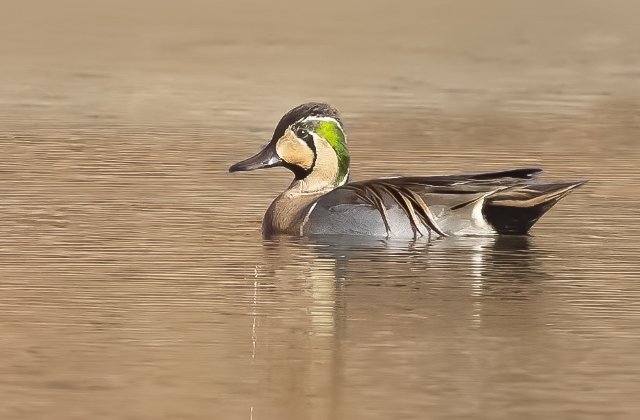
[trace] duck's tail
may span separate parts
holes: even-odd
[[[487,197],[483,210],[484,217],[494,228],[499,234],[525,235],[539,219],[544,214],[560,200],[572,190],[589,181],[584,181],[542,183],[528,184],[505,189]]]

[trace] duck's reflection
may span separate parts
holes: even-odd
[[[283,354],[274,354],[273,339],[268,339],[272,347],[265,355],[269,360],[270,378],[290,382],[292,392],[328,396],[336,403],[310,408],[310,412],[321,412],[329,407],[337,407],[344,374],[343,359],[360,346],[395,345],[383,328],[391,328],[391,334],[406,334],[395,338],[405,340],[419,333],[425,341],[431,330],[450,328],[479,331],[483,324],[486,312],[495,310],[495,301],[514,300],[524,301],[536,295],[540,283],[546,276],[539,264],[534,237],[477,237],[442,239],[434,241],[392,241],[342,237],[321,237],[306,239],[285,237],[263,242],[264,258],[256,273],[256,313],[268,314],[262,327],[266,329],[262,337],[269,335],[269,329],[287,329],[287,340],[298,340],[292,347],[306,349],[303,361],[297,353],[284,370],[274,360],[292,358],[285,348],[280,348]],[[296,405],[288,414],[296,418],[305,418],[306,408]],[[406,325],[405,319],[411,319],[411,330],[393,331],[398,324]],[[260,349],[260,330],[256,334],[254,321],[254,346]],[[290,319],[279,319],[284,307]],[[291,311],[292,305],[298,305],[299,312]],[[326,418],[335,417],[334,413],[326,412]]]
[[[533,238],[526,236],[499,236],[495,237],[472,237],[439,239],[434,241],[401,241],[371,240],[365,241],[349,238],[325,237],[307,239],[296,246],[307,245],[314,249],[316,254],[314,260],[328,260],[335,265],[335,279],[349,279],[354,272],[365,275],[369,284],[377,284],[383,285],[388,281],[395,282],[403,278],[414,280],[431,279],[435,273],[441,281],[469,278],[479,281],[502,282],[524,281],[528,282],[543,278],[544,274],[540,269],[532,243]],[[295,247],[297,244],[283,240],[269,245],[279,247]],[[472,284],[476,294],[480,286],[477,282]]]
[[[260,287],[264,292],[281,290],[298,291],[307,297],[305,308],[310,324],[310,334],[317,336],[339,335],[338,326],[344,324],[348,303],[363,305],[366,298],[385,302],[385,297],[395,295],[394,290],[407,287],[414,291],[413,295],[402,294],[398,299],[413,299],[405,303],[409,308],[420,300],[426,304],[439,298],[456,299],[459,307],[464,302],[472,304],[468,307],[473,313],[473,319],[477,324],[482,311],[483,297],[496,297],[502,299],[525,300],[539,292],[537,284],[547,276],[540,266],[532,238],[527,236],[475,237],[421,241],[406,241],[364,240],[345,237],[319,237],[311,239],[283,238],[264,242],[264,263],[257,268],[256,277],[262,278]]]

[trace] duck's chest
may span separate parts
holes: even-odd
[[[279,196],[272,202],[264,216],[263,223],[263,234],[266,236],[283,233],[286,234],[301,235],[303,226],[308,215],[313,205],[322,194],[309,194],[301,195],[297,194],[293,195],[285,192]]]

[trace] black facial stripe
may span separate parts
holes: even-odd
[[[313,160],[311,166],[309,170],[309,174],[314,168],[316,163],[317,157],[317,152],[313,137],[310,133],[307,137],[307,138],[303,139],[310,149],[312,150],[313,154]]]
[[[300,180],[305,178],[310,174],[313,169],[313,166],[309,169],[308,170],[296,165],[291,164],[285,161],[283,161],[283,166],[293,172],[296,180]],[[314,158],[314,162],[315,164],[315,160]]]
[[[300,137],[314,153],[315,156],[316,151],[315,144],[313,138],[314,137],[310,134],[305,135],[307,136],[301,137]]]

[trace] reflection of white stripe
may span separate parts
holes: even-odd
[[[335,262],[328,260],[317,259],[309,265],[307,275],[307,283],[310,287],[305,288],[311,292],[312,301],[308,307],[308,312],[311,322],[313,335],[317,337],[323,336],[327,337],[335,335],[335,309],[336,305],[335,286],[336,278],[334,274],[335,270]],[[321,339],[315,338],[316,341]]]

